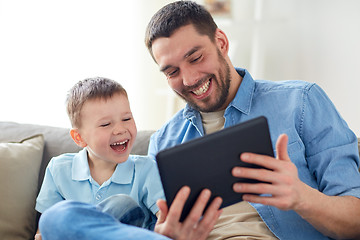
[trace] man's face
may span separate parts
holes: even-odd
[[[216,42],[212,42],[207,35],[200,35],[191,24],[180,28],[176,31],[168,38],[163,37],[157,39],[153,42],[152,49],[154,57],[159,66],[161,71],[166,75],[169,85],[173,90],[193,107],[198,110],[205,112],[218,111],[226,108],[229,94],[230,82],[230,71],[229,66],[226,61]]]
[[[126,95],[118,93],[107,99],[96,99],[88,100],[83,106],[81,112],[81,126],[78,130],[80,134],[83,143],[87,146],[90,161],[97,162],[101,161],[110,164],[125,162],[128,158],[137,134],[136,126],[130,108],[128,99]]]

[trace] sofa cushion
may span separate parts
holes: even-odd
[[[44,139],[42,135],[37,135],[19,142],[5,143],[0,143],[0,190],[1,196],[0,213],[0,239],[31,239],[36,228],[36,220],[37,214],[34,208],[38,189],[37,181],[38,182],[40,166],[42,160],[44,144]]]
[[[68,129],[64,128],[47,126],[32,124],[24,124],[12,122],[0,122],[0,141],[20,141],[25,138],[38,134],[43,134],[45,142],[43,156],[43,160],[40,168],[40,172],[39,185],[41,185],[46,166],[52,157],[68,152],[76,152],[80,150],[80,149],[73,141],[70,136]]]

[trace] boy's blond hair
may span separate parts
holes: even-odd
[[[96,77],[94,78],[88,78],[78,82],[71,88],[67,95],[66,104],[67,113],[69,117],[71,124],[73,128],[77,128],[81,127],[81,110],[84,104],[87,100],[98,99],[103,99],[105,100],[112,97],[116,93],[124,94],[127,98],[127,93],[120,83],[113,80],[101,77]]]

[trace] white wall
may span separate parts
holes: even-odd
[[[180,107],[184,105],[168,88],[166,81],[151,58],[144,45],[144,35],[145,27],[151,16],[163,5],[172,1],[162,0],[155,1],[141,0],[126,1],[122,0],[51,0],[0,0],[0,101],[1,107],[0,120],[34,123],[69,127],[64,105],[66,91],[76,82],[87,77],[100,76],[108,77],[121,82],[128,91],[133,112],[139,129],[157,129]],[[360,89],[357,71],[360,67],[360,13],[360,0],[232,0],[232,19],[216,19],[220,27],[227,33],[230,40],[230,56],[236,66],[248,68],[252,73],[253,77],[272,80],[299,79],[318,83],[328,94],[340,112],[358,136],[360,136],[360,108],[356,105],[359,101],[357,96]]]
[[[304,0],[300,1],[294,0],[244,0],[242,1],[233,1],[234,18],[230,22],[222,21],[222,26],[228,34],[232,45],[236,45],[231,49],[231,57],[235,65],[245,67],[251,70],[254,78],[268,79],[273,80],[299,79],[319,84],[328,94],[341,114],[356,134],[360,137],[360,115],[359,98],[360,84],[358,72],[360,68],[360,1],[354,0]],[[254,12],[260,15],[255,22]]]

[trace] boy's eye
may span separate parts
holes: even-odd
[[[101,124],[100,127],[105,127],[110,125],[110,123],[104,123],[106,124]]]

